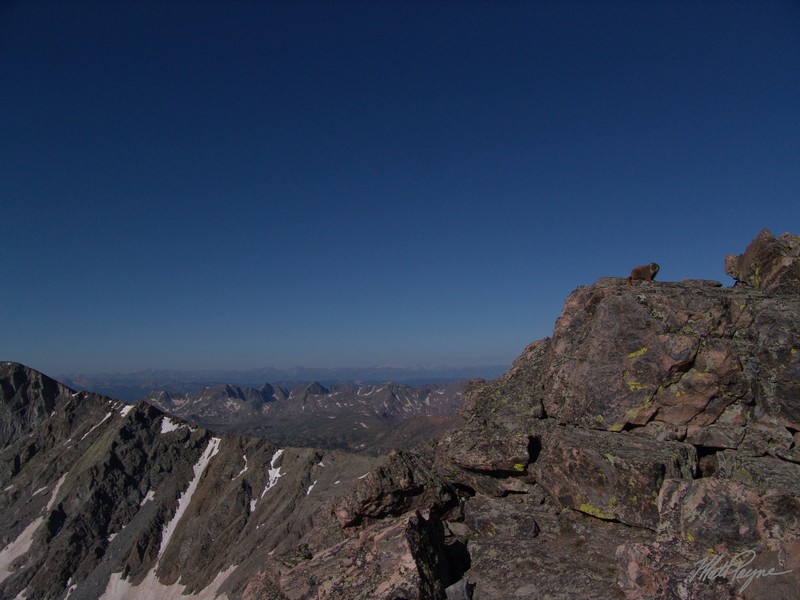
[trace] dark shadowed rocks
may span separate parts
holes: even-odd
[[[0,405],[0,447],[5,447],[9,442],[22,434],[28,433],[51,414],[57,401],[74,393],[71,389],[43,374],[22,365],[11,362],[1,362],[0,367],[0,382],[3,401]]]

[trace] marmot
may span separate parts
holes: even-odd
[[[635,267],[631,272],[627,280],[628,285],[632,285],[632,280],[640,280],[653,281],[660,268],[658,264],[652,262],[651,264],[642,266]]]

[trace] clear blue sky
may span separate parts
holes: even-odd
[[[626,276],[632,265],[660,262],[660,279],[707,278],[733,283],[722,270],[725,253],[740,253],[761,228],[800,233],[800,2],[422,2],[356,2],[3,2],[0,6],[0,359],[21,361],[49,373],[131,371],[146,368],[231,368],[399,364],[468,365],[510,363],[529,342],[549,335],[568,293],[603,276]]]

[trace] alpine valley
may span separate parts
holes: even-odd
[[[223,386],[156,394],[134,404],[72,387],[15,362],[0,363],[0,598],[49,599],[324,599],[447,600],[533,598],[568,599],[791,599],[800,587],[800,236],[761,231],[742,254],[725,257],[725,271],[737,282],[728,288],[709,280],[627,282],[624,277],[604,277],[569,294],[551,337],[531,343],[506,373],[493,380],[473,380],[464,387],[387,385]]]
[[[148,394],[146,401],[168,413],[216,431],[232,432],[266,438],[284,445],[336,448],[373,454],[385,453],[393,449],[406,448],[439,436],[457,421],[457,411],[463,403],[463,382],[412,387],[402,384],[388,383],[380,385],[332,385],[328,387],[315,382],[288,388],[267,384],[258,389],[227,385],[208,386],[198,391],[182,394],[175,394],[165,391]]]

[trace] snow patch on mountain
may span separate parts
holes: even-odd
[[[165,416],[161,421],[161,426],[160,433],[165,434],[176,430],[185,425],[181,423],[175,421],[170,418]]]
[[[189,485],[179,499],[178,507],[174,516],[170,522],[166,525],[162,534],[161,545],[159,550],[158,557],[160,558],[169,543],[172,536],[186,509],[190,503],[193,495],[197,488],[201,477],[208,465],[211,459],[219,450],[221,438],[212,438],[209,442],[198,462],[193,469],[194,476]]]
[[[244,474],[248,469],[248,462],[247,455],[243,453],[244,464],[243,468],[241,470],[232,480],[237,478]]]
[[[280,466],[276,467],[275,464],[285,451],[282,449],[278,449],[273,455],[270,462],[270,467],[268,471],[268,482],[261,494],[260,498],[263,498],[266,493],[277,484],[279,478],[286,474],[281,472]],[[257,499],[250,500],[250,513],[255,510]]]
[[[155,492],[151,489],[142,500],[140,503],[140,507],[145,505],[144,504],[148,501],[152,501],[155,497]]]
[[[104,422],[109,419],[112,415],[111,411],[105,415],[103,419],[92,427],[87,433],[82,436],[81,441],[87,437]]]
[[[39,517],[33,521],[22,531],[18,537],[3,549],[0,553],[0,582],[4,581],[6,578],[14,572],[10,567],[13,562],[18,558],[28,552],[32,544],[33,536],[36,531],[43,521],[43,517]]]
[[[40,516],[34,520],[21,532],[19,536],[0,551],[0,583],[15,571],[11,567],[12,563],[18,558],[26,553],[30,550],[35,532],[44,521],[44,517]],[[51,510],[57,495],[66,477],[65,473],[56,484],[44,512],[48,512]]]
[[[148,600],[154,598],[161,600],[184,600],[189,596],[183,595],[186,587],[177,582],[170,585],[163,584],[157,579],[154,567],[140,584],[134,585],[129,581],[122,578],[122,572],[112,574],[100,600]],[[237,567],[233,565],[224,571],[220,572],[208,586],[196,594],[191,595],[192,600],[213,600],[219,597],[218,590],[222,584]]]

